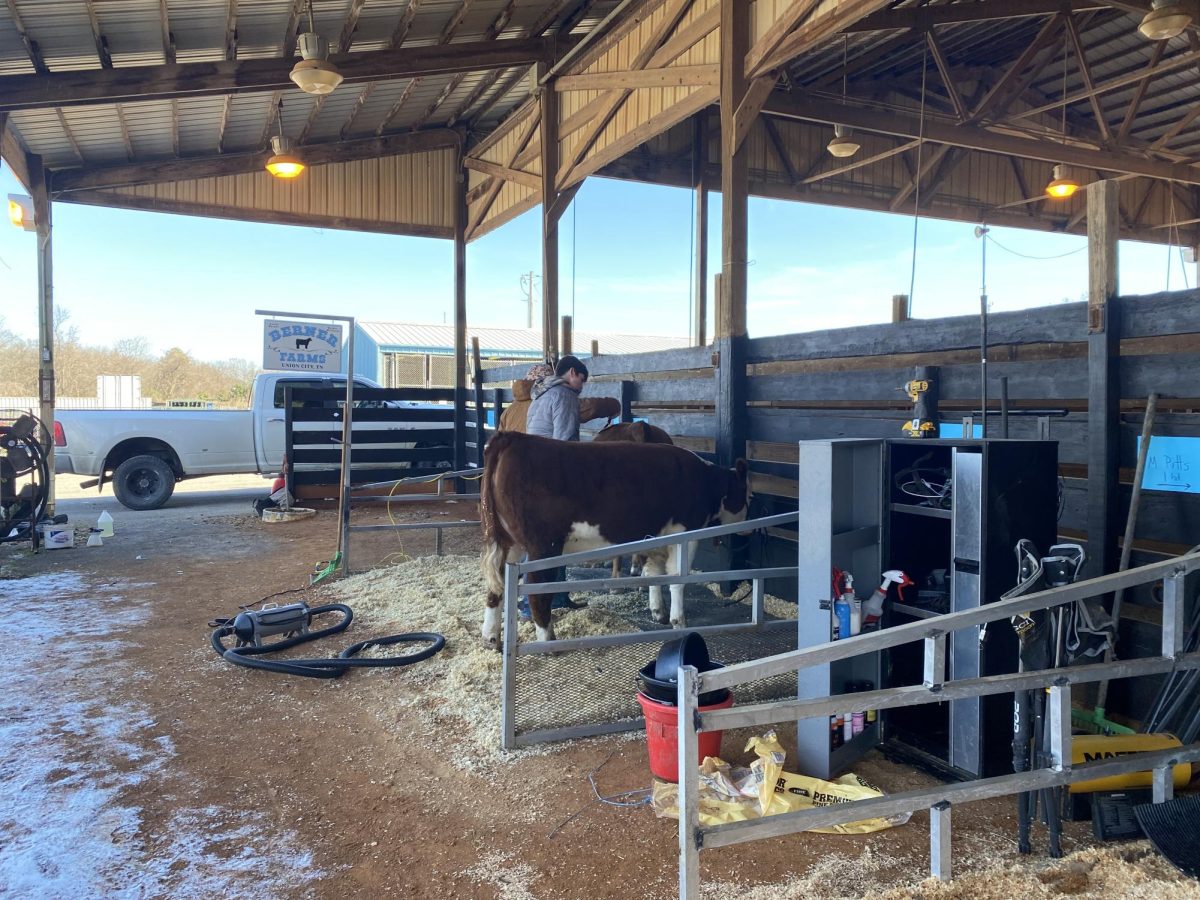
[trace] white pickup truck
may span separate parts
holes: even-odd
[[[281,471],[285,450],[285,388],[345,388],[345,376],[267,372],[256,376],[249,410],[58,410],[54,418],[55,472],[98,477],[101,490],[105,481],[111,481],[116,499],[129,509],[144,510],[159,508],[171,497],[177,480],[203,475],[249,473],[276,474]],[[375,382],[356,376],[355,387],[379,388]],[[428,404],[388,401],[386,405],[423,406]],[[439,426],[412,422],[414,428]]]

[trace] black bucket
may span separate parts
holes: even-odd
[[[677,704],[677,681],[678,669],[682,666],[693,666],[700,674],[722,668],[722,663],[711,661],[705,639],[697,632],[686,632],[662,645],[657,657],[640,670],[639,675],[643,693],[655,701],[672,705]],[[699,695],[699,705],[703,706],[724,703],[729,695],[727,688]]]

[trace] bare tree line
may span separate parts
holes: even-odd
[[[171,348],[159,356],[154,355],[145,337],[126,338],[106,347],[84,345],[77,329],[71,325],[69,311],[60,307],[56,312],[55,331],[55,351],[56,393],[61,396],[95,396],[98,375],[136,375],[141,377],[142,394],[158,402],[183,399],[211,400],[230,405],[247,405],[253,380],[259,368],[251,361],[236,359],[214,362],[197,360],[178,347]],[[36,396],[38,359],[36,342],[19,336],[8,328],[0,316],[0,396]]]

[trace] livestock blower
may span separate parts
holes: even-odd
[[[351,668],[394,667],[408,665],[431,658],[445,646],[445,636],[431,632],[412,632],[365,640],[351,645],[334,658],[271,660],[257,658],[344,631],[353,619],[353,611],[344,604],[334,603],[311,607],[303,601],[285,605],[265,604],[258,609],[245,609],[232,618],[217,619],[209,624],[214,628],[210,641],[218,655],[236,665],[278,673],[318,678],[338,678]],[[400,643],[427,643],[428,646],[409,654],[395,657],[359,659],[355,656],[368,647],[393,645]],[[333,624],[316,630],[311,629],[314,617],[340,612],[342,618]],[[231,648],[225,646],[224,639],[233,636],[237,644]],[[264,639],[283,634],[283,639],[267,643]]]

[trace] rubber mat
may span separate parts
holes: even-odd
[[[1145,804],[1136,806],[1134,812],[1144,833],[1158,851],[1169,861],[1186,874],[1194,878],[1200,878],[1200,795],[1191,795],[1156,804]]]

